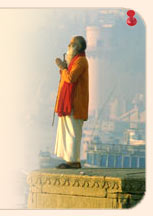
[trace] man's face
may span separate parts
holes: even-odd
[[[73,57],[74,56],[77,54],[77,44],[75,43],[76,42],[71,40],[68,46],[68,55]]]
[[[72,39],[69,44],[68,46],[68,50],[73,50],[78,51],[80,47],[80,45],[78,41],[78,40],[75,39],[75,37],[73,38]]]
[[[78,54],[77,48],[78,50],[78,45],[75,41],[73,37],[68,46],[68,50],[66,54],[66,61],[69,66],[69,64],[70,62],[74,56]]]

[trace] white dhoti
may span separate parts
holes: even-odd
[[[80,162],[80,150],[82,134],[82,128],[84,120],[80,119],[74,119],[72,112],[70,116],[63,116],[58,118],[58,123],[57,130],[55,147],[55,151],[54,153],[59,157],[63,158],[65,161],[70,162]]]

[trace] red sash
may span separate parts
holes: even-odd
[[[77,81],[73,83],[67,83],[65,80],[64,83],[61,89],[59,97],[58,105],[57,110],[58,116],[63,116],[70,115],[73,107],[73,102],[74,92],[77,82]],[[85,56],[85,52],[81,53],[75,56],[71,61],[68,67],[68,73],[70,73],[71,68],[74,63],[78,58],[79,57],[81,56]]]

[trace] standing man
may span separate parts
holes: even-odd
[[[58,119],[58,124],[56,138],[55,150],[55,154],[65,160],[66,162],[59,165],[56,167],[61,169],[68,168],[81,168],[80,157],[80,149],[82,134],[82,129],[84,121],[88,120],[89,89],[88,64],[88,62],[85,54],[86,44],[85,39],[81,36],[74,36],[68,46],[68,50],[66,56],[66,61],[62,61],[61,59],[57,58],[56,63],[60,70],[60,81],[58,91],[57,98],[54,111],[58,114],[59,118]]]

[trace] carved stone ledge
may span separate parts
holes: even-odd
[[[50,205],[50,208],[67,208],[71,207],[78,208],[89,208],[89,201],[92,208],[122,208],[131,206],[138,202],[142,198],[145,191],[145,177],[137,178],[127,178],[127,176],[118,177],[104,176],[96,176],[69,174],[51,173],[35,171],[30,174],[27,179],[29,186],[30,190],[28,202],[28,208],[48,208]],[[67,200],[69,196],[70,200]]]
[[[65,191],[66,194],[72,193],[70,192],[72,191],[74,195],[87,195],[89,196],[91,190],[92,194],[95,189],[96,191],[95,196],[103,196],[105,190],[106,191],[110,191],[111,193],[120,192],[121,192],[121,179],[119,178],[111,178],[113,179],[108,178],[92,176],[77,176],[67,175],[61,176],[54,174],[50,175],[50,174],[41,175],[37,174],[33,175],[33,174],[29,176],[28,177],[27,181],[30,186],[31,192],[44,192],[53,193],[58,190],[60,194],[61,193]],[[66,191],[63,189],[66,188]]]

